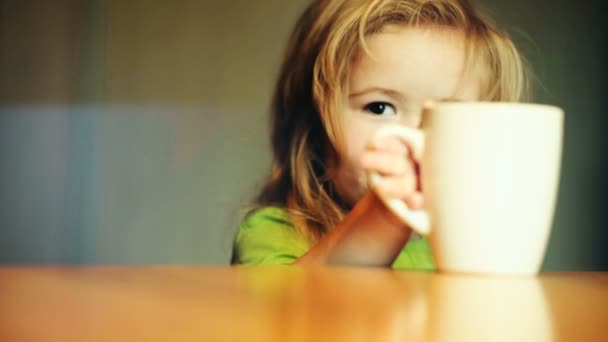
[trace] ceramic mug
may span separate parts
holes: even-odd
[[[438,270],[472,273],[513,274],[531,275],[538,272],[543,260],[552,224],[557,193],[561,161],[564,113],[560,108],[548,105],[492,102],[438,102],[425,105],[420,129],[389,125],[378,130],[371,139],[379,139],[389,136],[397,137],[409,147],[410,152],[420,165],[422,187],[425,198],[425,209],[411,211],[402,200],[385,196],[377,192],[383,203],[417,233],[428,236]],[[373,190],[379,174],[369,174],[369,181]]]

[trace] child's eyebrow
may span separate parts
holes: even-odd
[[[354,92],[349,94],[349,98],[357,97],[376,92],[384,94],[390,97],[405,103],[406,97],[406,96],[397,90],[380,87],[370,87],[364,89],[360,91]]]
[[[455,97],[446,97],[435,100],[438,102],[466,102],[467,100],[461,98]]]

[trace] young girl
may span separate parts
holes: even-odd
[[[315,0],[303,13],[292,35],[276,87],[272,108],[272,135],[273,161],[271,174],[236,236],[232,264],[317,264],[384,265],[412,269],[434,269],[427,239],[414,237],[409,228],[380,203],[374,192],[368,189],[366,174],[373,171],[382,174],[382,181],[374,185],[374,190],[404,200],[412,208],[423,207],[423,196],[419,184],[418,162],[407,146],[395,139],[388,138],[369,144],[373,132],[383,125],[398,124],[416,128],[420,125],[422,108],[426,101],[519,101],[525,89],[525,79],[520,57],[512,42],[479,14],[467,0]]]

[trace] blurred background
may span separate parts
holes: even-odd
[[[270,97],[288,35],[308,0],[197,0],[160,1],[156,0],[0,0],[0,263],[137,264],[156,263],[227,264],[241,210],[253,196],[270,165],[267,118]],[[608,222],[604,216],[608,211],[608,96],[608,33],[602,1],[530,0],[478,0],[519,45],[535,72],[535,101],[562,106],[567,114],[561,187],[553,231],[543,270],[608,270]]]

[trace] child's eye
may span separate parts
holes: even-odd
[[[376,115],[396,115],[396,111],[394,106],[389,103],[385,102],[373,102],[368,104],[364,107],[365,112],[366,111],[372,113]]]

